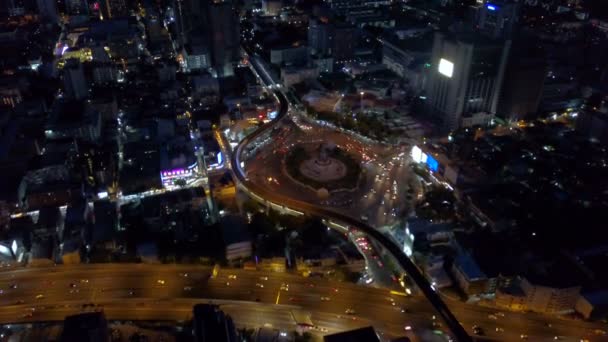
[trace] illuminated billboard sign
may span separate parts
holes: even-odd
[[[427,156],[426,164],[430,171],[436,172],[438,169],[439,163],[430,155]]]
[[[454,64],[451,62],[447,60],[442,58],[439,62],[438,70],[441,74],[450,78],[452,77],[454,69]]]
[[[421,162],[422,157],[422,153],[421,149],[417,146],[412,147],[411,156],[414,162],[419,163]]]

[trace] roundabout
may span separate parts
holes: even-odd
[[[282,164],[283,172],[293,181],[314,191],[323,192],[324,189],[329,192],[342,191],[350,191],[355,190],[358,186],[362,170],[357,160],[352,156],[332,143],[323,143],[321,144],[299,144],[295,146],[286,154]]]

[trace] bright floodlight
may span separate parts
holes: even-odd
[[[453,63],[447,60],[442,58],[439,63],[438,70],[440,73],[446,76],[451,78],[453,74],[454,67]]]

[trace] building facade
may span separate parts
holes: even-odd
[[[475,35],[438,33],[435,34],[431,60],[431,69],[426,89],[426,106],[429,114],[439,122],[443,131],[448,131],[461,127],[463,116],[483,112],[492,114],[496,113],[501,87],[503,80],[511,43],[510,41],[499,42],[487,40]]]

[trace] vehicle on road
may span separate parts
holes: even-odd
[[[157,284],[164,285],[165,283],[165,281],[161,279],[158,279],[157,282]]]
[[[264,285],[260,283],[256,283],[256,285],[255,286],[259,288],[264,288]]]
[[[191,291],[192,289],[192,287],[190,286],[186,286],[182,289],[185,291]]]
[[[268,280],[268,277],[267,276],[263,276],[258,279],[266,281]]]
[[[476,325],[472,327],[473,331],[473,332],[475,335],[482,336],[484,335],[484,330],[480,327]]]
[[[228,276],[228,279],[237,279],[237,276],[233,274],[232,274]]]
[[[330,301],[330,297],[327,297],[323,296],[319,298],[321,299],[319,300],[324,301]]]
[[[521,334],[520,337],[520,339],[525,340],[529,339],[528,338],[528,335],[526,334]]]
[[[489,313],[488,318],[493,320],[497,320],[498,318],[497,316],[493,314],[490,314]]]
[[[43,299],[44,297],[44,295],[43,294],[39,294],[34,298],[39,299]]]
[[[347,308],[345,311],[345,314],[349,315],[353,315],[356,314],[356,311],[351,308]]]

